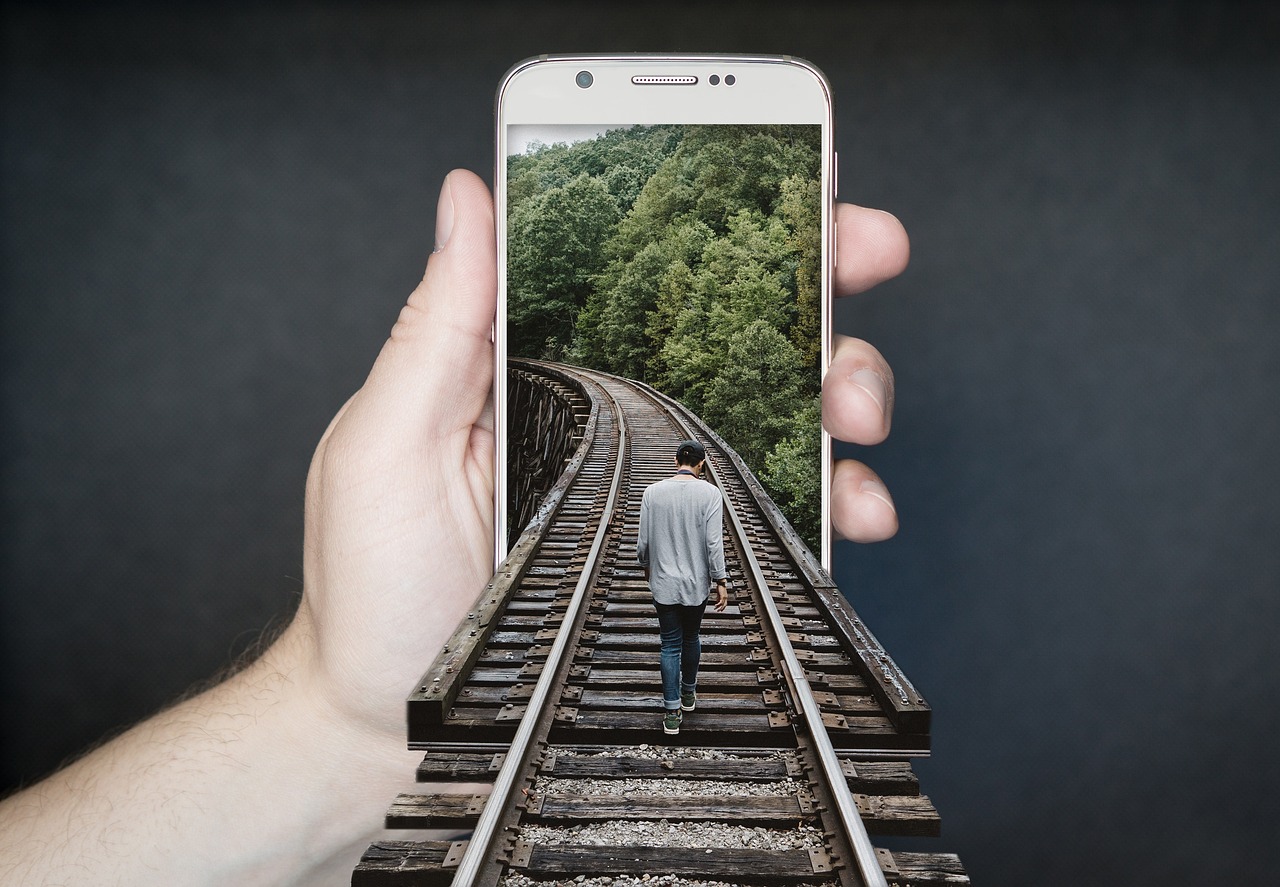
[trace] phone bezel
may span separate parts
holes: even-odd
[[[809,61],[790,56],[719,54],[564,54],[538,56],[516,63],[502,79],[495,100],[495,221],[498,249],[498,298],[494,329],[494,462],[494,565],[497,570],[507,554],[506,523],[506,164],[509,126],[525,123],[538,125],[698,123],[796,123],[821,125],[821,220],[822,238],[820,379],[826,379],[832,348],[831,314],[835,257],[834,183],[835,179],[834,110],[828,81],[821,71]],[[821,428],[821,564],[829,573],[831,553],[830,488],[833,467],[830,434]],[[634,85],[631,76],[697,76],[694,85]],[[735,74],[736,84],[711,86],[706,80],[712,74]],[[589,88],[578,87],[573,78],[583,68],[590,68],[594,81]]]

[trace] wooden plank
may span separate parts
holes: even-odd
[[[667,758],[644,758],[605,756],[556,756],[549,766],[542,769],[541,774],[561,778],[649,778],[704,779],[731,778],[735,780],[777,780],[789,776],[785,760],[743,757],[731,760],[690,758],[674,756]],[[854,792],[871,795],[919,795],[919,781],[908,762],[862,762],[843,760],[841,764],[850,788]]]
[[[654,712],[663,707],[663,695],[660,687],[650,689],[638,688],[630,690],[609,690],[587,689],[582,692],[580,700],[575,703],[580,709],[586,708],[609,709],[621,711],[643,710],[649,712]],[[701,687],[697,697],[696,713],[686,713],[687,718],[703,712],[762,712],[767,710],[758,691],[748,694],[735,694],[712,692],[702,692]]]
[[[527,703],[536,680],[531,680],[527,682],[521,681],[503,686],[495,684],[469,684],[462,689],[456,701],[456,708],[485,706],[499,708],[509,702],[522,705]]]
[[[624,602],[618,600],[611,595],[603,611],[610,620],[615,617],[624,618],[647,618],[652,621],[656,621],[656,611],[651,599],[645,603]],[[730,604],[723,612],[717,612],[709,608],[704,615],[704,624],[708,621],[714,619],[728,619],[741,616],[742,610],[740,606]],[[612,587],[618,587],[616,582]]]
[[[904,796],[878,796],[854,794],[860,816],[866,824],[869,834],[903,836],[922,836],[935,837],[940,834],[940,817],[928,797],[924,795]]]
[[[451,709],[442,725],[432,727],[432,733],[425,737],[425,741],[442,741],[441,731],[493,727],[515,730],[527,709],[522,702],[508,709],[504,706],[473,706],[460,704]],[[410,741],[414,741],[414,736],[411,729]]]
[[[483,794],[417,794],[403,793],[398,796],[386,813],[386,828],[468,828],[473,826],[481,811],[488,796]]]
[[[656,663],[650,668],[617,668],[593,664],[585,677],[572,680],[587,687],[598,687],[623,686],[648,689],[661,688],[661,675]],[[734,689],[756,690],[761,687],[755,671],[739,670],[731,671],[699,670],[698,685],[700,691],[714,688],[719,690]]]
[[[352,875],[351,887],[447,887],[451,882],[456,868],[442,869],[442,863],[451,846],[450,842],[434,841],[413,842],[379,841],[370,845],[363,855]]]
[[[862,762],[844,759],[839,762],[852,792],[873,795],[919,795],[919,781],[909,762]]]
[[[672,875],[711,877],[736,883],[782,884],[818,880],[810,853],[804,849],[782,850],[761,850],[742,848],[627,847],[584,845],[536,845],[531,848],[529,863],[523,870],[527,875],[647,875],[656,873]]]
[[[588,619],[588,627],[613,632],[643,632],[655,630],[658,624],[655,612],[651,607],[649,617],[607,615],[594,621]],[[740,617],[727,618],[722,614],[713,614],[710,610],[701,622],[700,635],[734,632],[742,633],[747,630]]]
[[[837,751],[886,750],[906,752],[916,754],[929,750],[930,739],[929,735],[906,734],[900,733],[891,724],[885,727],[861,728],[832,734],[832,743]]]
[[[838,712],[850,715],[884,714],[884,709],[873,697],[861,695],[832,694],[828,697],[824,696],[819,703],[822,710]]]
[[[487,753],[464,753],[433,751],[427,753],[417,767],[416,776],[418,782],[445,781],[493,781],[497,771],[492,765],[495,754]]]
[[[848,671],[830,670],[820,671],[805,669],[806,678],[813,684],[833,691],[844,692],[868,692],[868,685],[866,679],[861,675]]]
[[[876,848],[876,854],[889,884],[898,887],[908,887],[912,885],[951,885],[955,887],[968,887],[970,880],[957,855],[946,853],[923,853],[890,851],[882,848]]]
[[[711,821],[786,824],[811,816],[813,812],[804,810],[796,795],[776,796],[733,796],[677,795],[643,796],[638,794],[624,795],[588,795],[546,794],[530,803],[529,816],[542,821],[641,820],[677,819],[683,821]]]
[[[583,731],[583,735],[575,737],[573,741],[581,742],[600,741],[591,737],[587,731],[598,730],[619,730],[661,733],[662,711],[656,708],[647,711],[611,711],[579,710],[573,729]],[[726,734],[769,733],[770,729],[767,716],[763,713],[721,713],[696,711],[685,715],[680,732],[692,731],[708,734]],[[702,744],[724,744],[717,741],[704,739]]]
[[[660,650],[661,641],[658,632],[635,632],[613,631],[606,625],[599,629],[599,637],[590,645],[597,648],[621,648],[639,650]],[[745,648],[749,647],[746,633],[740,630],[735,633],[700,633],[700,639],[703,650],[733,647]],[[524,633],[502,633],[503,643],[508,637],[512,646],[518,645],[515,639],[518,634],[523,637]],[[500,635],[495,634],[495,642],[499,639]],[[531,634],[529,643],[533,643]]]
[[[726,651],[704,649],[700,661],[700,668],[721,667],[750,668],[753,674],[756,664],[750,661],[749,651]],[[614,664],[635,666],[642,663],[646,660],[632,651],[616,649],[596,649],[591,652],[591,656],[583,660],[593,665],[604,664]],[[652,647],[653,655],[651,661],[656,661],[659,648],[656,644]]]
[[[655,820],[666,818],[687,821],[713,821],[786,824],[814,816],[812,801],[795,795],[647,795],[638,791],[622,795],[583,795],[550,793],[529,799],[529,816],[540,821]],[[879,835],[936,837],[939,833],[939,816],[927,796],[874,796],[855,794],[859,812],[870,834]]]
[[[778,760],[712,760],[676,757],[665,759],[652,759],[625,757],[573,757],[557,756],[551,768],[542,770],[543,775],[553,775],[558,778],[666,778],[713,779],[731,776],[736,780],[778,780],[787,777],[786,761]]]
[[[533,651],[510,649],[491,649],[486,647],[478,661],[473,667],[497,668],[519,666],[528,661],[545,661],[546,656],[545,652]]]

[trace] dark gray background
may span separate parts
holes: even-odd
[[[359,384],[430,250],[438,185],[450,167],[492,168],[492,90],[510,63],[541,51],[642,50],[784,51],[810,58],[828,73],[836,92],[842,197],[895,211],[913,236],[913,265],[900,279],[839,309],[839,328],[871,338],[895,365],[900,389],[892,442],[863,454],[895,491],[904,527],[893,542],[837,552],[840,584],[935,708],[935,757],[918,768],[945,826],[934,848],[959,851],[979,884],[1257,883],[1280,831],[1276,666],[1268,649],[1280,612],[1279,328],[1280,323],[1280,18],[1266,5],[787,4],[645,4],[626,14],[591,5],[477,4],[245,7],[5,7],[3,186],[3,571],[0,721],[5,787],[38,776],[104,732],[144,715],[219,666],[293,606],[299,592],[302,487],[309,456],[329,417]]]

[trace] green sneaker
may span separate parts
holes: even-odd
[[[670,735],[674,735],[679,733],[683,715],[679,709],[666,711],[663,720],[663,725],[664,733]]]
[[[681,694],[681,708],[685,711],[691,711],[695,710],[696,702],[696,693],[692,691]]]

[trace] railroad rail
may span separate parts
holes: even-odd
[[[523,509],[532,517],[485,591],[408,699],[409,746],[426,752],[416,777],[430,789],[397,797],[387,813],[388,827],[433,830],[438,839],[375,842],[352,875],[353,887],[425,885],[623,884],[646,875],[672,875],[703,883],[829,885],[969,884],[954,854],[901,852],[874,847],[870,836],[934,836],[940,817],[920,788],[909,761],[929,752],[930,708],[860,619],[736,453],[686,408],[645,385],[600,372],[532,361],[513,362],[512,375],[555,392],[550,421],[577,444],[556,480]],[[635,550],[641,494],[646,486],[672,474],[675,442],[695,438],[707,448],[709,477],[723,492],[730,607],[704,616],[697,710],[686,715],[678,736],[663,735],[656,618]]]

